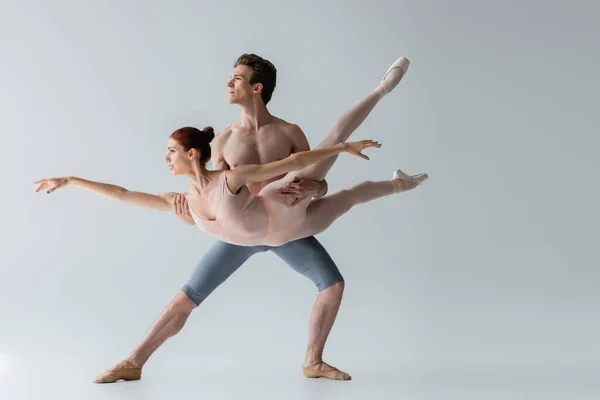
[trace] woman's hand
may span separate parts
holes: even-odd
[[[352,142],[348,142],[344,144],[346,151],[347,152],[353,155],[358,156],[366,160],[370,158],[360,152],[367,148],[374,147],[379,148],[382,146],[377,141],[367,140],[361,140],[363,141]]]
[[[39,180],[33,183],[41,185],[36,189],[36,192],[49,188],[47,191],[48,194],[60,188],[67,186],[69,183],[69,177],[60,177],[58,178],[52,178]]]

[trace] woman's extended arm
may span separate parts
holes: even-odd
[[[262,182],[289,172],[298,170],[343,152],[347,152],[368,160],[369,158],[360,152],[368,147],[381,147],[380,143],[369,140],[365,140],[357,142],[340,143],[334,146],[295,153],[282,160],[262,165],[242,165],[233,170],[226,172],[228,185],[230,190],[235,193],[243,186],[252,182]]]
[[[131,191],[119,186],[87,180],[76,177],[64,177],[60,178],[54,178],[44,179],[34,182],[40,185],[37,189],[36,192],[46,189],[48,194],[60,188],[70,185],[78,186],[94,193],[111,199],[161,211],[172,211],[172,199],[176,193],[167,193],[160,195],[156,195],[139,192]]]

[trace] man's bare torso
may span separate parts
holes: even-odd
[[[308,146],[305,136],[297,126],[277,118],[274,118],[273,122],[260,127],[258,131],[243,126],[238,122],[231,125],[216,136],[212,145],[215,159],[213,164],[215,168],[224,169],[235,169],[238,165],[259,164],[264,164],[280,160],[287,157],[294,152],[308,150]],[[252,194],[257,194],[268,183],[282,177],[277,177],[267,181],[259,183],[247,184]]]

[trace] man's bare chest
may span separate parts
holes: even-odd
[[[256,164],[264,164],[280,160],[290,155],[292,148],[292,144],[289,138],[283,132],[274,130],[255,133],[251,133],[239,130],[232,132],[223,149],[223,156],[228,165],[233,168],[239,165]]]

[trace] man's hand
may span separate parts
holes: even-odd
[[[180,193],[176,193],[173,199],[172,207],[173,211],[182,221],[188,225],[196,225],[190,213],[185,195]]]
[[[282,187],[277,190],[283,197],[290,199],[294,199],[290,206],[294,206],[306,198],[309,197],[319,198],[326,194],[328,189],[326,180],[318,181],[309,180],[296,177],[294,180],[283,184]]]

